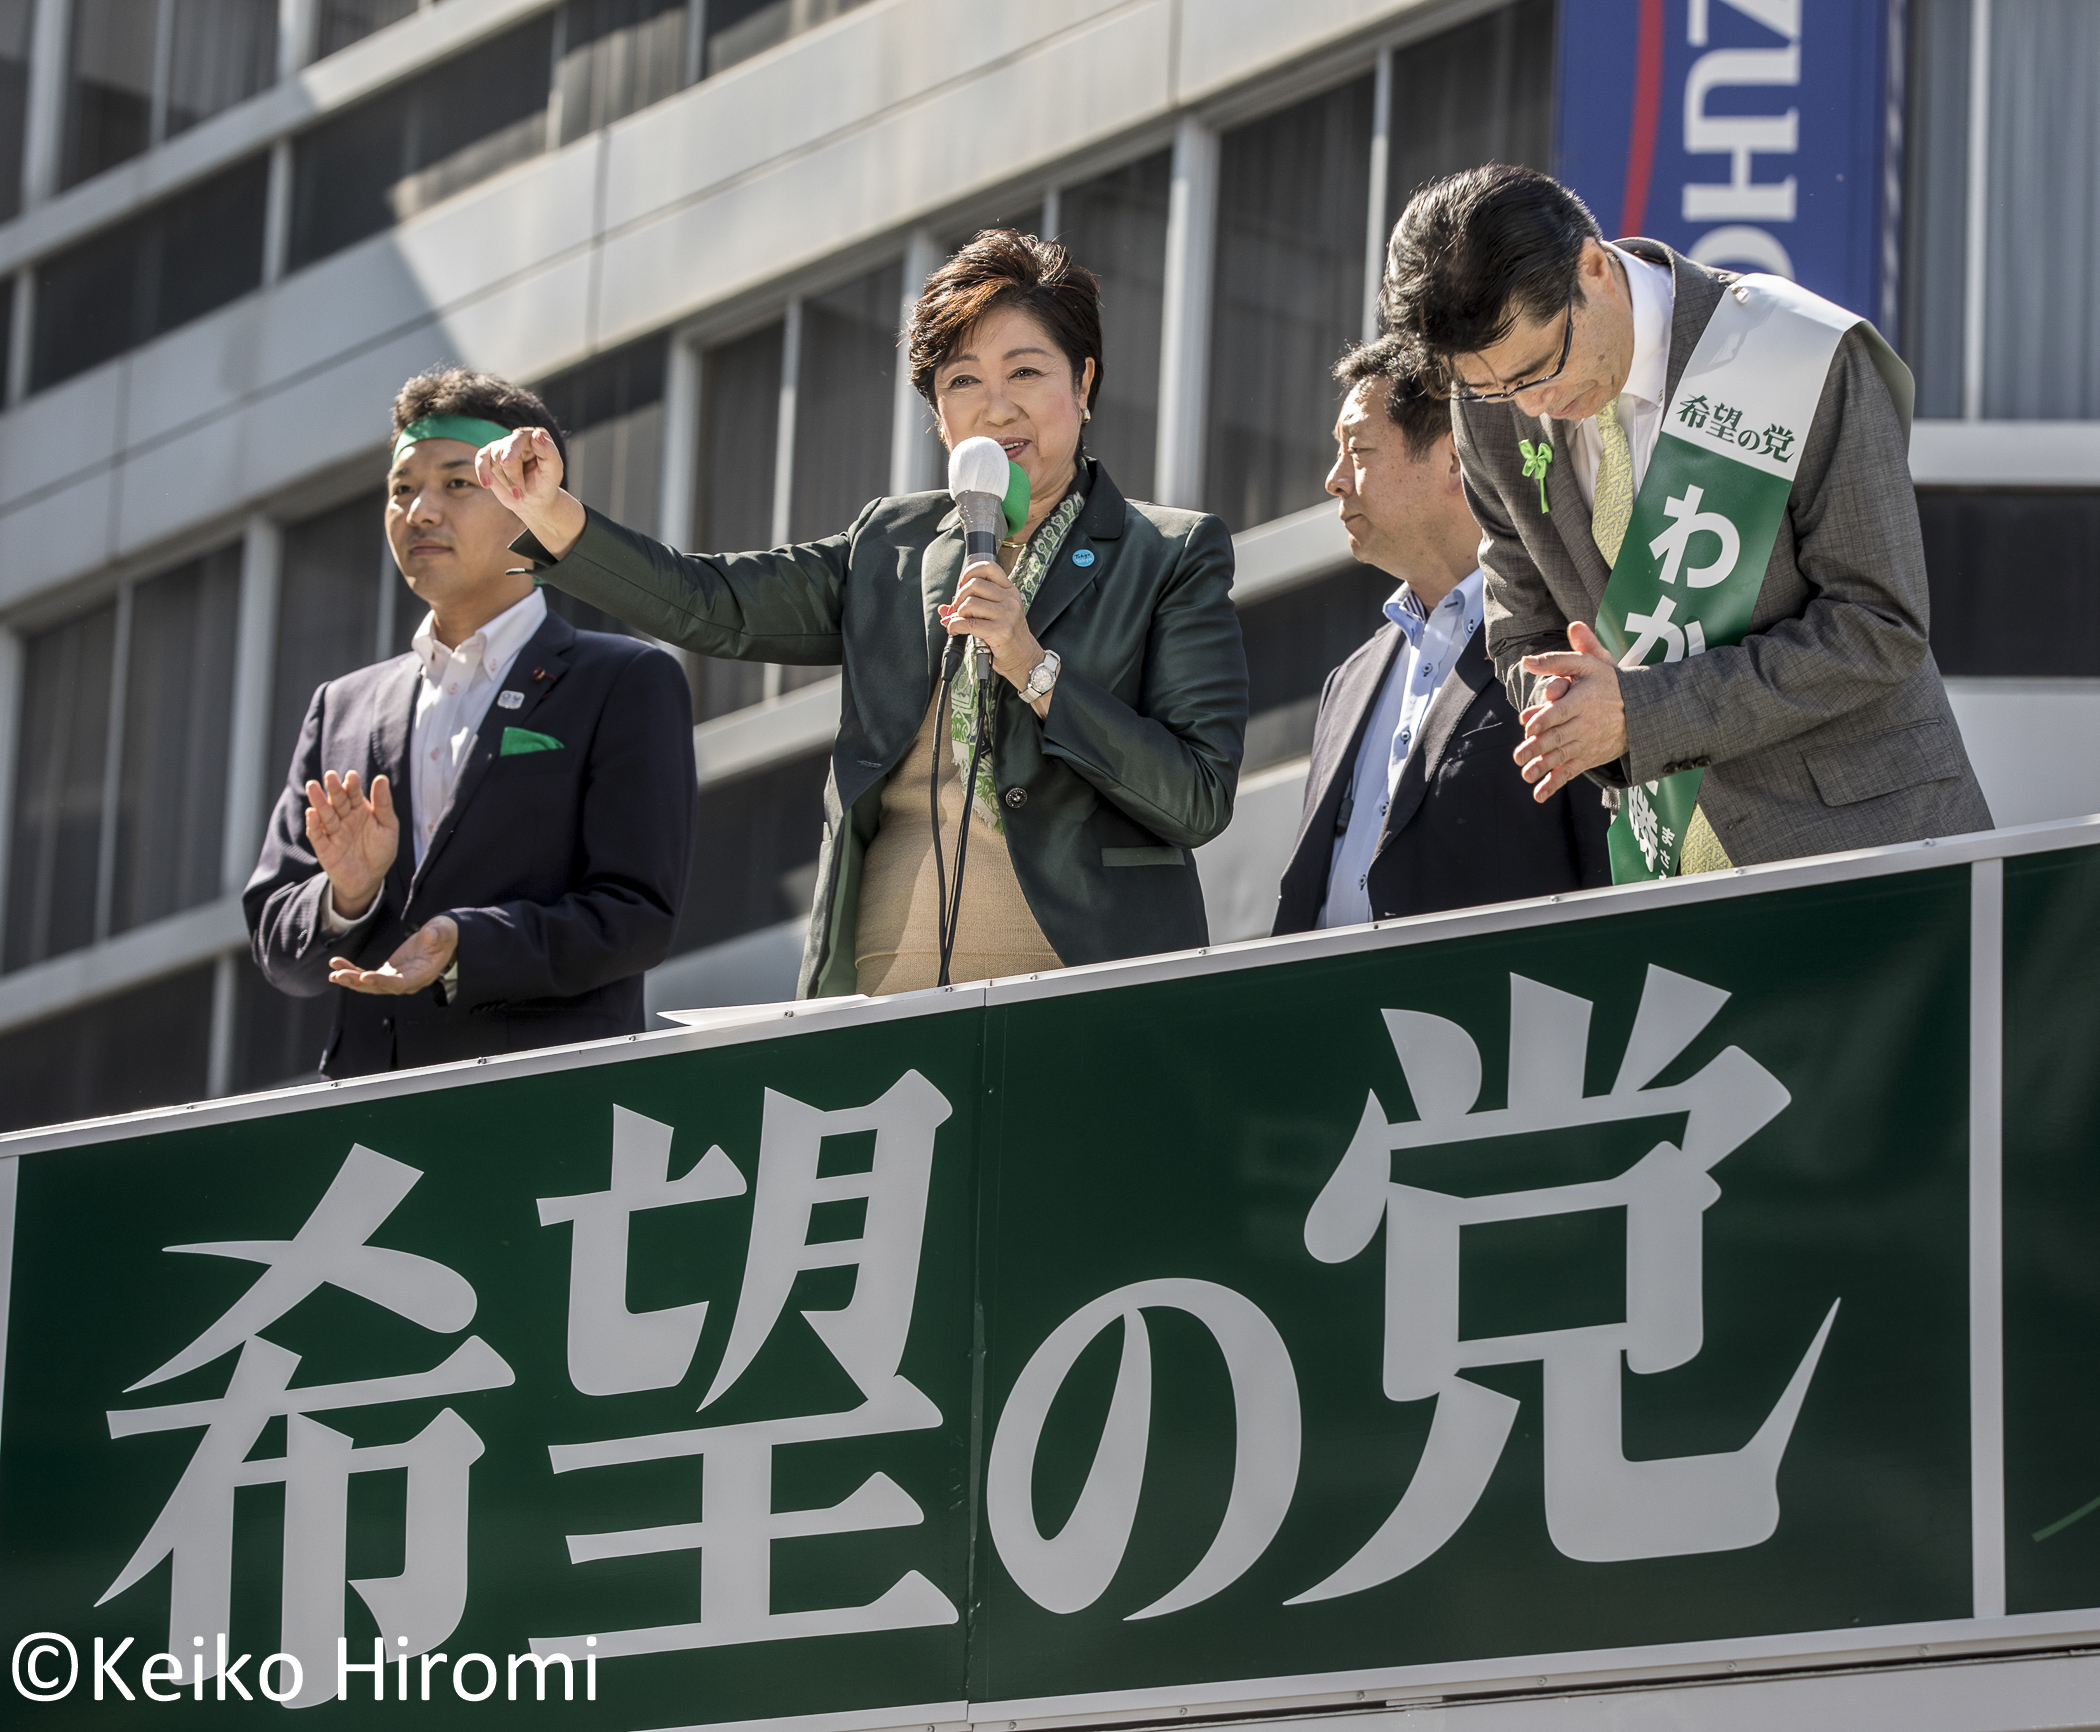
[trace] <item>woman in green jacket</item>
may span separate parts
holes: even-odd
[[[941,966],[940,912],[968,812],[970,846],[948,977],[959,982],[1197,946],[1209,938],[1192,851],[1230,822],[1248,704],[1229,535],[1216,517],[1126,501],[1082,443],[1102,369],[1098,282],[1056,243],[1003,230],[980,234],[930,278],[904,333],[913,385],[933,408],[944,445],[987,435],[1030,481],[1026,519],[989,560],[965,567],[963,527],[945,492],[875,499],[838,535],[764,553],[689,556],[605,519],[562,489],[562,460],[544,430],[525,429],[479,453],[478,473],[528,526],[516,548],[544,565],[547,581],[665,641],[713,656],[843,668],[842,716],[826,793],[825,830],[800,995],[894,992],[936,985]],[[989,748],[965,797],[978,697],[969,654],[942,709],[942,654],[952,634],[981,638],[991,651]]]

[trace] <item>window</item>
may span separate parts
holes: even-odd
[[[325,57],[391,24],[411,15],[418,9],[417,0],[318,0],[315,10],[314,56]]]
[[[1934,655],[1943,673],[1950,675],[2100,677],[2100,491],[1920,490],[1918,503],[1930,583]]]
[[[1154,494],[1166,234],[1172,154],[1163,152],[1060,192],[1059,236],[1078,262],[1094,272],[1102,283],[1103,379],[1086,443],[1128,498],[1150,499]]]
[[[303,718],[320,684],[399,651],[426,612],[400,578],[384,539],[384,493],[371,493],[286,527],[283,533],[269,733],[263,770],[267,812],[286,785]]]
[[[710,76],[865,3],[865,0],[710,0],[706,8],[706,39],[704,73]]]
[[[247,955],[235,960],[231,1092],[250,1093],[320,1081],[320,1063],[333,1027],[339,989],[331,986],[314,998],[293,998],[272,986]]]
[[[75,185],[174,136],[261,90],[274,79],[277,50],[277,0],[73,0],[63,152],[63,185]]]
[[[214,966],[209,963],[0,1036],[0,1131],[168,1106],[207,1095]]]
[[[773,518],[785,325],[779,321],[705,351],[701,361],[700,410],[701,421],[694,506],[694,548],[709,551],[741,551],[770,547],[775,541]],[[767,672],[761,665],[695,656],[693,701],[696,720],[708,720],[761,701]]]
[[[46,260],[35,271],[31,390],[43,390],[200,316],[261,286],[268,158],[257,155],[170,200]]]
[[[663,393],[668,342],[660,333],[597,358],[543,383],[539,393],[564,431],[569,462],[565,484],[581,501],[618,522],[655,535],[659,523],[663,442]],[[543,591],[550,606],[574,627],[616,633],[627,630],[622,621],[550,585]]]
[[[1904,205],[1906,237],[1901,334],[1905,356],[1916,377],[1918,417],[1959,418],[1963,412],[1963,284],[1967,212],[1969,8],[1965,0],[1917,0],[1913,8],[1910,76],[1911,112],[1906,138],[1907,182]]]
[[[2100,419],[2100,333],[2090,312],[2092,285],[2100,271],[2100,10],[2085,0],[2010,0],[1978,11],[1969,0],[1913,0],[1909,210],[1904,343],[1918,377],[1921,415],[2032,419]],[[1981,308],[1968,308],[1971,214],[1981,232]],[[1968,140],[1973,122],[1985,141],[1982,185],[1970,185]],[[1972,77],[1980,54],[1982,116],[1971,115]]]
[[[1382,622],[1382,606],[1397,585],[1388,574],[1353,564],[1315,582],[1251,604],[1241,610],[1242,633],[1249,666],[1250,707],[1243,775],[1309,752],[1321,689],[1329,673],[1366,641]]]
[[[670,954],[677,955],[809,914],[823,823],[823,791],[830,767],[829,753],[820,753],[702,791],[698,799],[695,846],[685,898]]]
[[[895,401],[901,266],[893,263],[830,290],[791,301],[785,319],[704,351],[701,366],[701,420],[694,502],[694,547],[725,553],[821,538],[845,529],[867,502],[888,492]],[[833,666],[769,667],[696,656],[693,673],[695,718],[705,721],[835,675]],[[782,404],[793,405],[788,437],[782,440]]]
[[[558,15],[556,84],[560,114],[559,143],[568,143],[676,92],[684,82],[688,0],[569,0]]]
[[[900,266],[894,264],[802,301],[796,375],[796,432],[788,529],[791,541],[815,540],[846,529],[869,500],[888,494],[902,278]]]
[[[538,392],[564,430],[568,453],[568,486],[581,500],[621,523],[652,533],[659,518],[663,437],[663,399],[667,338],[659,333],[594,359],[542,383]]]
[[[1221,153],[1213,301],[1205,501],[1235,532],[1321,501],[1339,392],[1328,371],[1344,345],[1362,335],[1374,80],[1367,76],[1223,136]]]
[[[96,939],[101,823],[110,734],[110,705],[117,610],[113,602],[64,625],[29,637],[24,643],[5,946],[0,963],[11,971],[90,944]]]
[[[320,124],[295,140],[289,265],[295,269],[348,247],[545,148],[555,19],[543,15],[414,78],[396,89]]]
[[[30,50],[35,0],[0,0],[0,222],[12,218],[20,209],[27,113]]]
[[[113,879],[108,930],[117,934],[220,895],[232,689],[239,614],[241,553],[237,544],[133,587],[116,795]]]
[[[1515,163],[1550,172],[1554,17],[1553,0],[1521,0],[1395,52],[1393,65],[1386,222],[1388,233],[1416,189],[1439,177],[1490,162]]]
[[[227,547],[162,575],[126,586],[114,601],[25,640],[4,957],[0,965],[20,969],[219,895],[233,658],[239,607],[239,548]]]

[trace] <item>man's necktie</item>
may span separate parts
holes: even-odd
[[[1596,417],[1601,444],[1601,456],[1595,480],[1593,510],[1593,537],[1608,565],[1615,563],[1629,522],[1634,499],[1634,473],[1629,441],[1615,399],[1605,404]]]
[[[1615,563],[1630,520],[1635,490],[1630,444],[1615,399],[1602,407],[1597,416],[1601,453],[1594,489],[1593,538],[1608,564]],[[1695,808],[1680,849],[1679,875],[1692,875],[1727,869],[1732,865],[1702,808]]]

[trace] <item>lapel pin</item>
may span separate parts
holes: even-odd
[[[1529,441],[1519,439],[1518,448],[1524,460],[1522,478],[1538,480],[1541,514],[1551,514],[1547,493],[1547,473],[1554,457],[1552,445],[1542,437],[1535,445]]]
[[[522,707],[524,695],[521,691],[508,689],[499,693],[497,700],[498,707],[505,710],[516,710]]]

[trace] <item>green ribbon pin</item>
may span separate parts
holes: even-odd
[[[1540,507],[1542,514],[1551,514],[1546,489],[1547,472],[1554,455],[1550,443],[1542,439],[1535,443],[1524,440],[1519,440],[1519,449],[1525,459],[1522,474],[1525,478],[1534,478],[1538,481],[1540,494]]]

